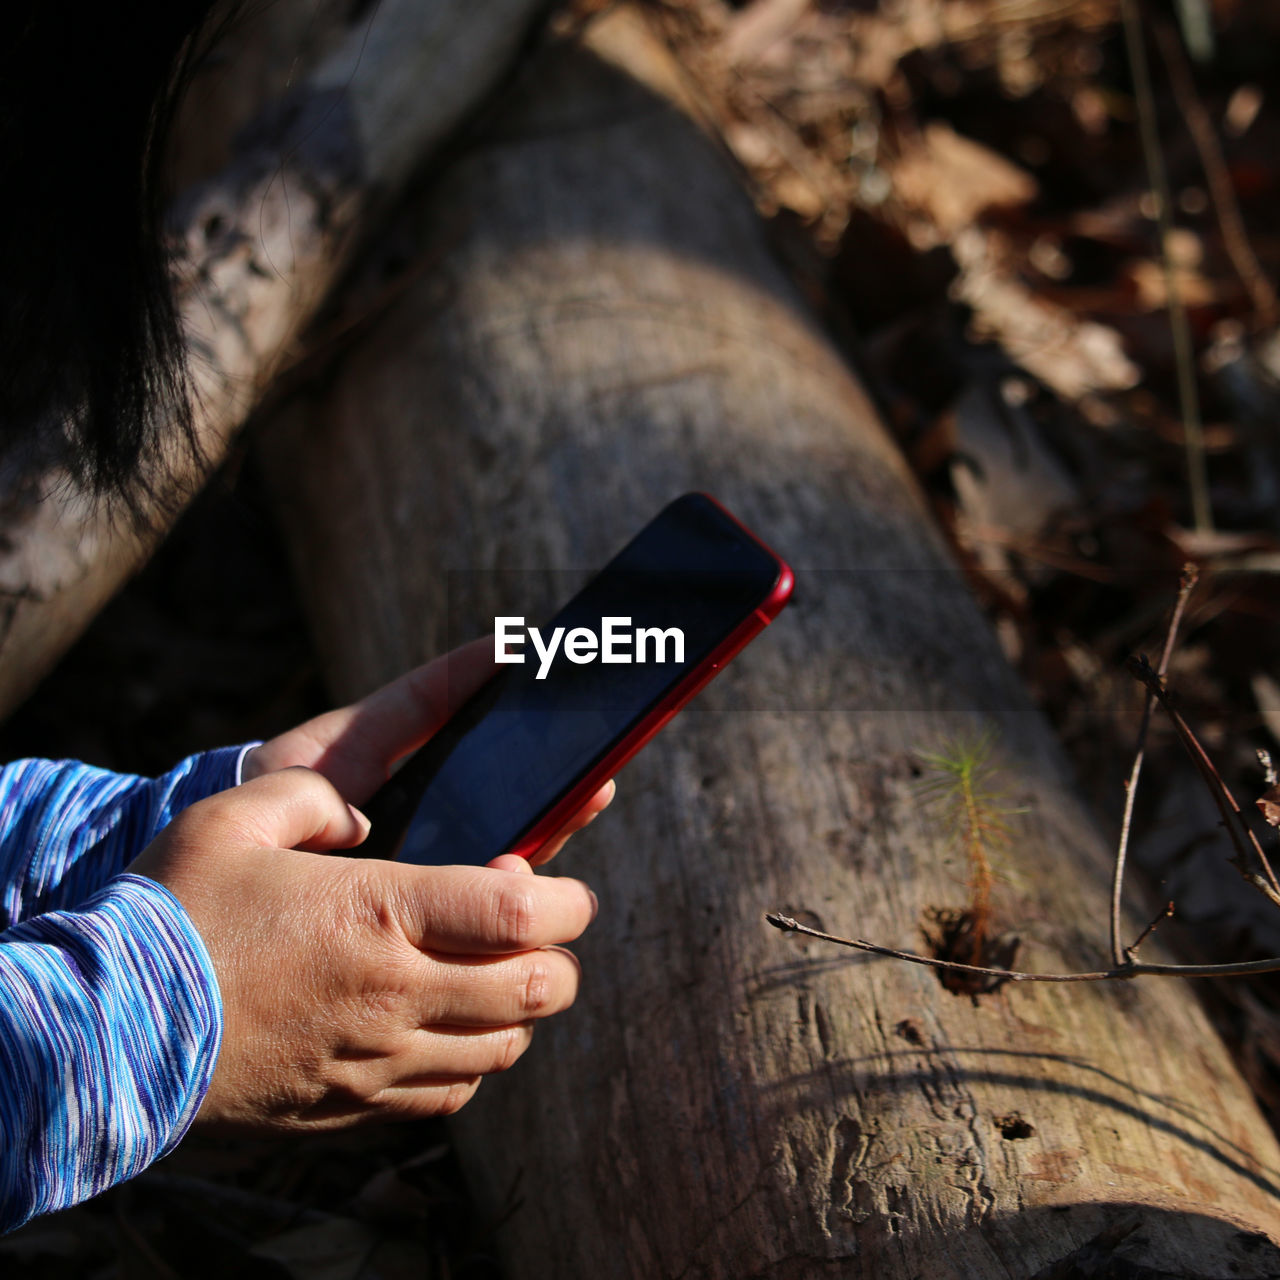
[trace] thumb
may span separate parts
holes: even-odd
[[[487,867],[524,874],[533,874],[533,868],[528,860],[518,855],[510,854],[503,854],[496,857],[486,864]]]
[[[332,783],[316,771],[299,765],[261,776],[221,794],[229,804],[235,805],[235,820],[245,835],[262,846],[318,852],[354,847],[364,840],[370,829],[369,820],[358,810],[346,802]]]

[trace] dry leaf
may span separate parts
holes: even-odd
[[[896,195],[910,208],[926,212],[933,223],[949,236],[971,226],[988,209],[1022,206],[1034,200],[1039,189],[1031,175],[991,149],[936,121],[925,126],[919,143],[905,149],[903,156],[892,168],[891,175]]]
[[[1280,786],[1273,786],[1258,799],[1256,803],[1266,822],[1274,827],[1280,827]]]

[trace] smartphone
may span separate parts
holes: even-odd
[[[559,831],[573,814],[779,613],[792,592],[794,574],[777,555],[712,497],[691,492],[667,505],[535,635],[513,618],[495,620],[495,636],[507,638],[498,672],[390,780],[364,808],[372,823],[370,837],[357,852],[423,865],[482,864],[505,852],[531,857]]]

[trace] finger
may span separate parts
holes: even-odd
[[[407,939],[420,950],[461,954],[507,954],[571,941],[580,935],[597,913],[595,895],[580,881],[568,877],[532,876],[521,870],[486,867],[421,868],[406,864],[387,864],[383,873],[394,876],[396,915]]]
[[[608,780],[592,797],[565,825],[561,830],[529,859],[532,865],[542,865],[554,858],[571,836],[594,820],[612,801],[616,792],[616,785],[613,780]]]
[[[430,1079],[421,1083],[412,1081],[389,1086],[376,1095],[374,1102],[376,1109],[366,1114],[369,1120],[419,1120],[453,1115],[473,1097],[481,1082],[481,1077],[472,1078],[446,1079]]]
[[[318,851],[353,847],[364,839],[370,829],[368,819],[344,800],[332,783],[318,773],[302,767],[291,767],[253,780],[204,802],[220,821],[232,825],[244,841],[261,847]]]
[[[328,712],[253,751],[245,767],[250,772],[300,763],[325,774],[349,800],[361,803],[385,781],[393,763],[434,735],[459,706],[485,683],[495,671],[492,638],[484,638],[468,644],[406,674],[354,704]]]
[[[431,1076],[438,1077],[446,1072],[460,1077],[471,1077],[499,1073],[510,1069],[531,1044],[534,1032],[533,1021],[499,1027],[435,1026],[413,1033],[405,1052],[396,1059],[397,1077],[391,1083],[400,1085],[433,1083]]]
[[[359,1124],[440,1117],[454,1114],[474,1095],[481,1081],[481,1076],[459,1077],[441,1075],[386,1086],[371,1097],[361,1096],[329,1095],[298,1112],[298,1124],[285,1126],[305,1131],[345,1128]]]
[[[419,999],[423,1030],[442,1026],[495,1029],[551,1016],[570,1007],[576,998],[582,974],[575,956],[560,948],[548,947],[514,956],[494,958],[426,956],[420,972]]]
[[[477,1026],[447,1025],[425,1027],[405,1032],[393,1052],[387,1053],[380,1044],[366,1048],[354,1043],[340,1056],[342,1063],[330,1081],[330,1090],[351,1097],[363,1096],[372,1100],[382,1089],[394,1086],[426,1087],[458,1079],[471,1079],[508,1070],[531,1045],[535,1023],[528,1021],[504,1026],[482,1025]]]

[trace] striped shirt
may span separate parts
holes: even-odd
[[[176,898],[159,883],[122,871],[180,809],[237,783],[245,748],[229,748],[190,757],[156,780],[117,774],[69,761],[21,760],[0,769],[0,1231],[9,1231],[39,1214],[67,1207],[130,1177],[173,1148],[184,1134],[207,1091],[221,1040],[223,1010],[207,948]]]

